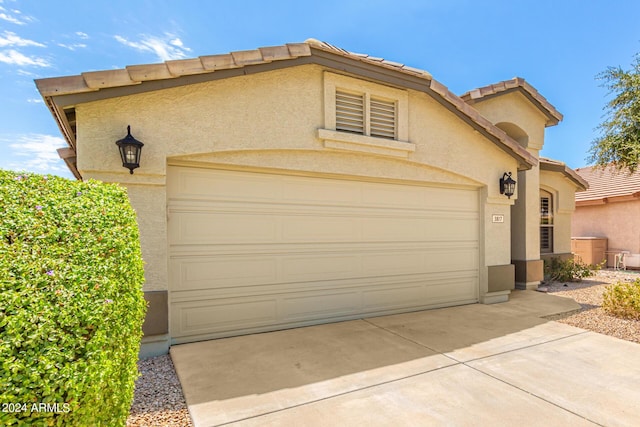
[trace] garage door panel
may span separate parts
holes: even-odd
[[[261,325],[273,324],[278,321],[278,313],[277,300],[271,298],[260,300],[231,300],[203,301],[180,304],[173,307],[173,317],[178,320],[172,326],[178,335],[189,334],[198,334],[214,332],[232,328],[254,328]]]
[[[214,300],[253,297],[265,298],[275,296],[287,297],[292,296],[298,296],[308,293],[337,292],[341,291],[349,292],[353,289],[367,288],[374,289],[394,289],[400,286],[407,286],[416,284],[422,286],[433,286],[443,284],[447,286],[452,283],[477,279],[477,271],[469,270],[458,270],[451,272],[413,274],[386,276],[376,276],[354,279],[327,280],[315,282],[291,283],[277,283],[265,285],[253,285],[197,289],[172,291],[172,303],[184,303],[194,301]]]
[[[361,231],[356,217],[325,217],[318,215],[312,216],[287,216],[282,219],[282,242],[351,242],[361,240]]]
[[[201,169],[179,168],[171,168],[173,179],[167,181],[167,191],[172,195],[177,195],[183,199],[209,199],[234,200],[267,201],[276,196],[273,192],[281,190],[273,186],[271,182],[262,180],[259,174],[228,173],[224,171]]]
[[[282,282],[301,282],[325,280],[346,279],[360,276],[360,256],[340,253],[329,255],[314,255],[300,256],[294,255],[284,256],[281,258],[282,268]]]
[[[240,297],[225,297],[201,294],[197,298],[197,302],[190,298],[178,299],[172,303],[172,330],[175,334],[174,343],[189,342],[189,336],[220,337],[304,325],[369,316],[375,316],[450,305],[471,303],[475,301],[468,294],[475,283],[475,276],[462,274],[458,276],[446,275],[437,280],[427,280],[423,277],[401,283],[379,282],[372,285],[364,281],[347,287],[343,285],[321,290],[277,292],[251,295]],[[452,299],[452,293],[456,299]]]
[[[260,256],[244,256],[242,257],[209,257],[190,259],[173,259],[170,263],[170,274],[172,283],[181,283],[180,290],[195,290],[216,287],[251,286],[279,282],[278,259],[274,257]]]
[[[384,252],[369,254],[362,259],[362,270],[366,275],[373,276],[380,276],[404,274],[415,274],[424,273],[424,260],[428,255],[430,251],[411,251],[393,252],[391,251],[387,253]]]
[[[218,244],[229,243],[249,243],[272,242],[278,237],[278,222],[276,218],[263,215],[219,213],[215,214],[196,212],[184,213],[173,213],[169,225],[169,237],[174,244],[193,244],[214,242]]]
[[[324,179],[300,177],[291,177],[281,176],[278,183],[281,188],[283,196],[282,201],[286,203],[319,205],[358,206],[361,198],[360,193],[359,183],[355,182],[333,181]],[[310,186],[313,186],[313,191],[309,191]]]
[[[439,251],[430,253],[424,257],[423,270],[429,272],[440,272],[473,270],[477,271],[478,267],[478,256],[477,249],[469,248],[463,249]]]
[[[477,228],[478,218],[454,219],[449,219],[439,218],[429,222],[429,226],[422,229],[423,240],[448,242],[457,241],[478,241],[479,232]]]
[[[409,186],[401,186],[390,184],[378,184],[368,183],[362,187],[362,204],[371,207],[406,208],[413,209],[421,209],[429,207],[429,197],[425,192],[425,187]]]
[[[375,315],[474,302],[478,300],[479,254],[478,190],[247,172],[198,169],[171,166],[168,175],[169,251],[171,336],[174,343]]]
[[[465,271],[478,269],[477,247],[450,247],[446,249],[413,247],[402,249],[397,247],[386,249],[375,246],[355,251],[349,248],[329,247],[319,248],[306,254],[301,250],[290,248],[288,252],[281,251],[270,254],[251,254],[252,248],[246,246],[244,255],[226,255],[199,257],[189,256],[171,259],[172,282],[181,283],[181,290],[190,290],[242,286],[268,285],[279,283],[295,283],[327,281],[352,278]]]
[[[435,304],[440,304],[445,303],[448,301],[463,300],[472,292],[477,288],[477,277],[473,275],[467,275],[466,277],[462,275],[453,279],[431,282],[428,291],[429,299]]]
[[[371,289],[363,291],[363,307],[364,311],[371,311],[388,310],[411,307],[419,307],[424,299],[425,286],[420,284],[415,284],[411,285],[399,286],[393,288]]]
[[[249,205],[244,208],[245,212],[229,212],[217,210],[185,212],[172,209],[168,228],[172,245],[191,244],[258,243],[321,242],[392,241],[435,241],[478,240],[478,215],[458,215],[442,213],[418,214],[397,210],[374,214],[367,210],[351,210],[347,212],[325,212],[317,209],[295,215],[285,214],[266,207],[259,208]]]
[[[361,305],[361,292],[357,291],[347,292],[343,290],[336,290],[298,296],[284,297],[281,304],[283,320],[288,322],[295,321],[304,321],[348,315],[355,312],[358,312]]]

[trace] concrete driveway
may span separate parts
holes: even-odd
[[[580,308],[573,300],[530,291],[515,291],[508,303],[492,305],[472,305],[380,317],[174,346],[170,351],[195,426],[233,425],[376,426],[469,425],[513,426],[517,424],[547,426],[618,425],[637,426],[640,419],[640,345],[541,318]]]

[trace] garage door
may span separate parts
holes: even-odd
[[[476,190],[339,179],[171,166],[168,172],[170,331],[173,344],[334,321],[476,302],[478,298],[479,242],[478,194]]]

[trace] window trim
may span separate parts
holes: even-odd
[[[408,92],[403,90],[330,72],[324,71],[324,128],[319,128],[317,135],[323,142],[325,148],[346,151],[364,152],[393,157],[407,158],[417,148],[408,139]],[[348,131],[336,130],[336,91],[357,94],[363,94],[365,99],[364,124],[365,130],[363,134]],[[370,120],[368,104],[371,98],[388,102],[395,102],[395,139],[370,135]]]
[[[404,142],[408,142],[408,93],[407,91],[350,77],[329,72],[324,72],[324,128],[330,130],[336,130],[336,90],[354,93],[364,93],[368,102],[370,97],[387,101],[396,101],[396,136],[395,141]],[[364,121],[369,122],[368,115]],[[387,138],[379,138],[383,140],[390,140]]]

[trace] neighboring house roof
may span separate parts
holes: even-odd
[[[543,170],[563,173],[565,177],[572,181],[578,187],[578,191],[581,192],[587,190],[589,187],[589,183],[577,173],[572,169],[567,166],[563,162],[551,159],[541,157],[539,160],[540,170]]]
[[[585,180],[589,183],[589,189],[581,193],[576,193],[576,206],[587,205],[602,204],[611,202],[640,200],[640,170],[634,173],[618,170],[612,166],[605,167],[607,168],[595,167],[576,168],[576,172]]]
[[[504,94],[509,92],[518,91],[531,101],[540,111],[546,115],[548,119],[546,123],[546,127],[557,125],[563,119],[563,115],[559,112],[532,86],[522,78],[518,77],[514,77],[513,79],[499,82],[491,85],[471,90],[460,97],[471,105],[478,101],[486,99],[499,94]]]
[[[70,147],[58,151],[76,177],[81,178],[76,166],[76,138],[75,105],[87,102],[219,79],[232,77],[304,64],[317,64],[338,69],[370,79],[381,80],[390,84],[428,93],[441,104],[453,112],[519,162],[519,169],[529,169],[538,164],[538,160],[508,135],[485,118],[474,108],[434,79],[428,72],[384,59],[347,51],[324,42],[310,39],[304,42],[188,59],[168,61],[157,64],[128,66],[122,69],[88,72],[79,75],[39,79],[35,81],[38,89],[57,122]],[[530,85],[526,84],[528,92],[538,94]],[[535,99],[545,99],[538,95]]]

